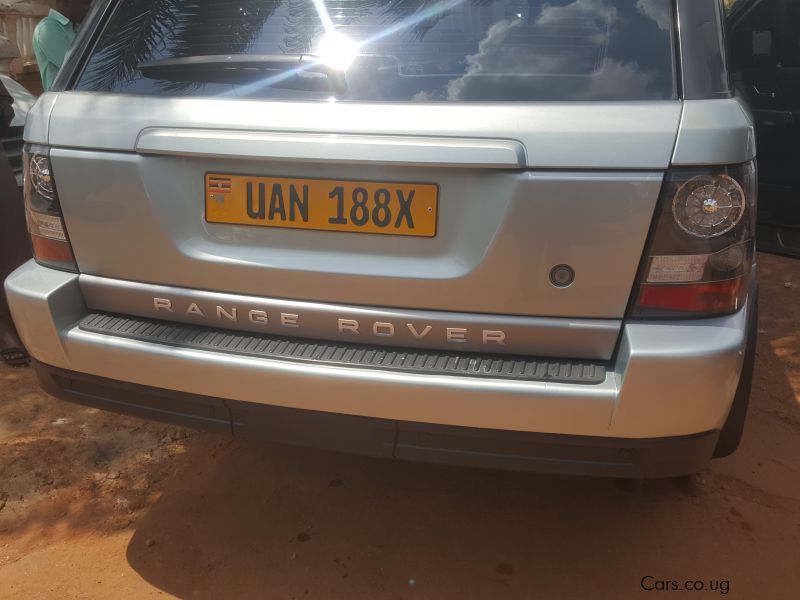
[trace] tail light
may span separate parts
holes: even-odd
[[[49,148],[35,145],[25,146],[23,154],[24,180],[24,192],[27,226],[31,238],[34,258],[43,265],[70,271],[78,271],[62,216],[49,156]]]
[[[755,163],[750,162],[742,165],[705,168],[678,168],[670,170],[665,179],[638,285],[632,315],[641,318],[708,316],[737,312],[746,298],[754,263],[757,183]]]

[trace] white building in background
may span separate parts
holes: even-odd
[[[9,73],[16,76],[38,72],[32,45],[32,34],[36,25],[48,12],[51,6],[55,6],[55,0],[0,0],[0,72]]]

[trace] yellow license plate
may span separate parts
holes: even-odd
[[[237,224],[274,227],[429,237],[436,236],[438,199],[438,185],[423,183],[405,183],[251,176],[209,173],[205,177],[205,194],[206,220],[212,223]]]

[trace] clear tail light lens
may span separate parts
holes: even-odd
[[[665,179],[657,209],[654,225],[637,288],[632,316],[642,318],[709,316],[731,313],[741,308],[750,288],[750,278],[754,266],[757,182],[755,163],[751,162],[741,165],[704,168],[679,168],[670,170]]]
[[[27,226],[31,238],[34,257],[39,263],[62,270],[77,271],[77,267],[62,216],[49,156],[49,148],[35,145],[29,145],[24,148],[23,156],[24,176],[24,192]]]

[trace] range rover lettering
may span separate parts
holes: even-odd
[[[46,390],[67,400],[137,415],[289,443],[405,459],[509,469],[625,477],[669,477],[692,473],[735,450],[743,432],[755,351],[757,295],[754,243],[756,183],[754,127],[747,106],[732,85],[726,62],[722,0],[195,0],[101,0],[95,4],[53,86],[33,107],[24,132],[25,201],[34,257],[5,281],[14,319]]]

